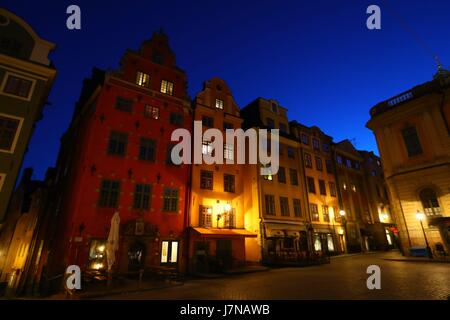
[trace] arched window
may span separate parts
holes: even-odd
[[[441,214],[441,210],[435,191],[432,189],[428,188],[423,190],[422,190],[419,195],[424,209],[424,213],[428,216],[440,216]]]

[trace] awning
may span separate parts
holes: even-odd
[[[196,227],[191,229],[195,230],[194,231],[202,236],[207,237],[257,237],[257,234],[246,230],[244,229],[228,229],[210,228],[206,228]]]
[[[298,224],[276,223],[264,223],[265,227],[266,235],[267,238],[294,237],[299,237],[300,235],[300,231],[306,231],[306,226]]]

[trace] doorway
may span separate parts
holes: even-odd
[[[230,240],[217,240],[216,245],[216,257],[220,264],[226,269],[226,268],[230,268],[232,265],[232,241]]]
[[[140,242],[135,242],[135,243],[131,245],[128,251],[128,270],[131,271],[138,271],[144,267],[146,248],[144,244]]]

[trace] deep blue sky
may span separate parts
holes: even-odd
[[[445,0],[387,0],[379,1],[353,0],[269,1],[255,0],[129,1],[94,0],[49,1],[3,0],[1,5],[22,17],[32,25],[40,36],[57,44],[51,58],[59,73],[49,98],[52,105],[45,108],[44,119],[38,123],[23,166],[34,166],[36,179],[42,177],[47,167],[55,164],[61,135],[67,128],[84,78],[90,75],[92,67],[115,68],[126,48],[135,49],[156,30],[162,27],[169,36],[171,46],[177,56],[177,64],[187,72],[191,97],[200,90],[203,81],[215,76],[225,79],[231,88],[238,104],[242,107],[258,96],[276,99],[289,110],[288,116],[307,125],[316,125],[339,141],[346,138],[355,139],[357,148],[377,151],[374,135],[364,126],[369,117],[370,107],[417,84],[430,80],[436,69],[432,58],[391,13],[393,8],[404,20],[440,56],[444,66],[450,66],[449,18],[450,2]],[[80,5],[82,12],[82,31],[66,30],[66,7],[71,4]],[[366,28],[366,9],[371,3],[380,5],[382,12],[382,30],[370,31]]]

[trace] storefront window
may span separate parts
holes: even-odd
[[[161,254],[161,264],[174,264],[178,262],[178,241],[162,241]]]
[[[102,270],[106,269],[107,265],[106,260],[106,241],[102,239],[93,239],[95,240],[91,240],[89,253],[88,264],[88,269],[101,270]]]
[[[333,238],[331,234],[327,234],[327,241],[328,251],[333,251],[335,250],[334,245]]]
[[[321,239],[319,234],[315,234],[314,237],[314,247],[315,251],[322,251],[322,246]]]

